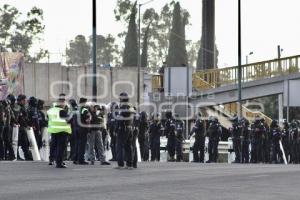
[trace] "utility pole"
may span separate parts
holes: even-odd
[[[138,7],[139,10],[138,11],[139,18],[138,21],[138,34],[139,32],[138,37],[138,72],[137,83],[138,81],[137,86],[137,108],[139,113],[140,101],[140,78],[141,74],[140,76],[141,70],[141,10],[142,4],[139,4]]]
[[[242,80],[242,53],[241,36],[241,0],[238,0],[238,115],[241,120],[242,116],[242,84],[241,86]]]
[[[139,113],[140,101],[140,92],[141,84],[140,86],[141,66],[141,7],[154,1],[155,0],[153,0],[146,1],[148,2],[138,4],[138,17],[139,15],[138,24],[138,56],[138,67],[137,88],[137,109]]]
[[[92,89],[93,101],[97,102],[97,81],[96,77],[97,73],[96,62],[96,43],[97,25],[97,11],[96,0],[93,0],[93,33],[93,83]]]

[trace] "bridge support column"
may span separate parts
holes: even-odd
[[[278,112],[279,122],[281,126],[283,122],[283,108],[284,110],[283,101],[283,94],[279,94],[278,97]]]

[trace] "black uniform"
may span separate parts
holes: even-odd
[[[241,132],[242,136],[242,158],[241,162],[244,163],[249,163],[249,152],[250,138],[250,134],[249,121],[245,119],[243,119],[242,122],[242,128]]]
[[[82,106],[79,110],[80,122],[78,131],[77,136],[78,136],[77,139],[78,145],[77,152],[75,160],[79,164],[87,164],[89,163],[85,162],[84,156],[87,143],[87,136],[90,130],[89,126],[90,124],[91,118],[91,114],[88,107],[86,106]]]
[[[175,123],[176,125],[176,148],[175,146],[176,152],[176,161],[179,162],[183,161],[183,149],[184,133],[184,122],[181,120],[177,119]]]
[[[299,162],[299,133],[297,125],[297,122],[293,121],[290,128],[289,133],[291,147],[290,151],[291,155],[290,159],[290,163],[298,164]]]
[[[175,158],[176,142],[176,122],[172,116],[169,116],[165,124],[165,133],[168,139],[167,143],[167,147],[168,153],[170,157],[169,161],[173,162],[174,160],[175,162]]]
[[[204,163],[205,147],[205,128],[204,121],[199,118],[200,119],[197,119],[191,133],[190,134],[191,136],[194,132],[195,134],[195,142],[193,148],[193,162],[200,162]],[[200,152],[200,158],[199,155],[199,150]]]
[[[27,111],[25,105],[19,104],[19,111],[17,115],[17,121],[19,124],[20,125],[19,130],[19,143],[24,153],[25,160],[32,160],[32,156],[29,150],[29,143],[27,135],[27,131],[26,130],[28,127],[28,118]]]
[[[209,142],[208,147],[209,157],[209,161],[207,162],[217,162],[218,156],[218,146],[220,138],[222,133],[222,129],[217,119],[213,119],[209,124],[208,131]]]
[[[261,120],[256,119],[254,123],[251,128],[251,138],[252,136],[251,144],[251,162],[254,163],[259,163],[263,161],[263,148],[262,150],[263,144],[263,138],[265,137],[264,135],[266,134],[266,130],[263,123],[262,124]]]
[[[114,112],[110,112],[112,113],[108,113],[108,115],[107,128],[111,139],[110,144],[111,151],[112,153],[112,157],[111,161],[116,161],[117,154],[116,153],[116,130],[115,132],[116,124],[116,118],[115,120],[116,112],[114,115]]]
[[[124,162],[126,159],[126,166],[130,168],[132,167],[136,167],[138,166],[133,166],[134,153],[133,134],[133,116],[132,107],[128,102],[128,98],[125,102],[121,100],[120,106],[120,110],[119,114],[117,118],[117,125],[116,129],[117,133],[117,156],[118,166],[120,167],[124,167]]]
[[[79,126],[78,121],[79,123],[80,117],[79,112],[77,106],[72,106],[71,109],[71,113],[70,111],[71,118],[70,122],[72,133],[69,137],[70,145],[70,155],[69,160],[76,161],[76,159],[78,151],[78,132]]]
[[[272,135],[270,133],[270,128],[263,118],[261,122],[263,123],[265,131],[264,130],[263,139],[262,148],[263,156],[262,154],[263,162],[266,163],[271,163],[272,159],[271,160],[272,144]]]
[[[33,97],[30,97],[29,100],[29,106],[27,111],[28,113],[28,126],[33,128],[34,133],[38,148],[41,149],[42,145],[42,137],[41,130],[39,122],[39,115],[37,107],[38,100]]]
[[[4,154],[5,150],[4,143],[4,137],[3,137],[5,122],[5,114],[4,107],[1,101],[0,106],[0,160],[4,160]]]
[[[2,103],[4,107],[5,117],[4,127],[3,131],[4,145],[4,156],[6,160],[14,160],[15,158],[15,157],[12,146],[12,126],[14,119],[14,114],[11,108],[8,100],[3,100]]]
[[[273,163],[279,163],[283,162],[282,151],[281,153],[280,144],[280,140],[282,140],[282,133],[278,124],[278,122],[275,122],[273,121],[270,128],[270,132],[272,133],[272,137],[273,149],[272,153],[273,157],[272,159]]]
[[[150,139],[151,157],[151,161],[160,161],[160,138],[163,133],[164,128],[163,127],[161,123],[157,120],[155,120],[150,124],[149,131]]]
[[[230,130],[232,136],[234,152],[235,152],[235,163],[240,163],[241,161],[241,132],[242,130],[239,124],[238,118],[235,118],[233,121],[232,128]]]
[[[140,132],[139,127],[140,129],[140,116],[137,114],[135,114],[133,120],[133,129],[132,134],[133,132],[132,146],[133,154],[132,152],[133,157],[133,161],[132,166],[137,166],[138,156],[138,152],[137,148],[136,143],[138,139]],[[142,150],[139,152],[142,153]],[[142,159],[143,161],[143,156]]]
[[[286,120],[283,125],[285,126],[283,126],[282,135],[282,143],[284,150],[286,158],[287,159],[289,159],[289,156],[291,156],[291,152],[292,142],[290,135],[289,128],[290,130],[289,124]]]
[[[139,125],[139,132],[138,139],[140,147],[141,157],[143,161],[148,161],[149,159],[149,136],[148,131],[147,133],[148,127],[147,116],[145,112],[143,112],[140,114]]]

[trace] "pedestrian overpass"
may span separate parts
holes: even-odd
[[[192,86],[193,84],[193,94],[189,99],[189,103],[193,105],[196,108],[202,108],[206,110],[207,115],[213,115],[217,116],[225,128],[231,126],[229,119],[232,116],[237,113],[238,89],[238,66],[226,68],[197,71],[193,74]],[[295,55],[297,56],[288,57],[243,65],[242,68],[242,100],[244,101],[274,95],[287,96],[287,86],[290,80],[300,80],[300,76],[299,65],[300,55]],[[264,118],[270,125],[271,121],[269,117],[258,111],[249,110],[246,106],[242,106],[243,116],[252,121],[257,114]],[[161,85],[159,87],[159,76],[153,77],[152,86],[154,86],[153,91],[157,90]]]

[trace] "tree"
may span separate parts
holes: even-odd
[[[170,66],[177,66],[188,65],[188,58],[187,54],[186,45],[185,34],[183,30],[184,25],[181,10],[180,4],[181,3],[177,2],[174,7],[172,26],[172,27],[169,40],[169,47],[167,61],[167,65]]]
[[[36,7],[33,7],[30,11],[26,13],[26,17],[24,20],[22,13],[18,11],[15,7],[6,4],[2,6],[4,7],[0,7],[0,51],[23,52],[25,56],[27,62],[31,62],[39,60],[46,56],[48,52],[42,49],[39,50],[39,52],[36,52],[34,57],[29,56],[30,50],[33,44],[41,40],[41,37],[44,32],[45,27],[43,24],[43,10]]]
[[[131,66],[129,67],[135,66],[133,67],[138,66],[138,48],[137,33],[136,16],[137,12],[137,8],[136,7],[137,3],[136,1],[132,8],[129,22],[128,29],[125,41],[125,46],[123,54],[123,66]]]
[[[188,59],[189,66],[195,67],[197,63],[198,53],[198,49],[199,51],[201,41],[194,42],[190,41],[188,42],[187,43]]]
[[[148,64],[149,54],[148,55],[149,47],[149,42],[151,38],[152,34],[155,34],[157,23],[154,23],[158,21],[159,17],[159,16],[153,8],[149,8],[151,9],[148,9],[144,12],[143,17],[142,24],[147,25],[147,27],[146,28],[142,28],[143,46],[142,49],[141,62],[141,66],[145,68],[149,66]]]
[[[129,0],[118,0],[116,8],[114,10],[115,17],[116,21],[119,21],[127,23],[129,22],[132,8],[135,5]]]
[[[102,65],[108,65],[113,64],[115,65],[119,63],[118,60],[119,53],[118,49],[118,45],[115,44],[115,38],[110,34],[107,36],[97,35],[96,41],[97,41],[96,47],[97,55],[97,64]],[[92,37],[90,37],[90,46],[92,46]]]
[[[173,0],[171,3],[165,5],[162,9],[159,16],[159,19],[153,22],[153,28],[151,34],[151,35],[153,39],[149,41],[150,57],[149,64],[152,68],[157,67],[161,64],[165,62],[168,54],[169,42],[169,37],[172,26],[172,15],[173,17],[172,9],[175,3]]]
[[[203,44],[202,41],[199,47],[198,55],[197,60],[197,64],[196,66],[197,70],[201,70],[210,69],[213,67],[209,67],[207,68],[203,66],[205,66],[205,62],[206,64],[207,62],[205,55],[206,57],[209,53],[210,55],[214,54],[214,64],[210,65],[206,65],[206,66],[213,66],[217,68],[218,64],[218,59],[219,53],[216,43],[213,51],[211,51],[207,49],[204,49],[201,45]]]
[[[165,4],[159,14],[155,9],[151,8],[147,9],[143,12],[143,8],[142,11],[143,14],[141,22],[141,37],[143,42],[142,45],[142,64],[147,56],[147,67],[152,69],[152,71],[157,71],[160,65],[165,62],[168,54],[169,42],[170,33],[172,26],[173,8],[174,10],[175,1],[170,1],[169,3]],[[130,16],[130,12],[134,4],[134,3],[128,0],[118,0],[117,5],[114,11],[115,13],[116,20],[120,22],[124,25],[129,23]],[[127,34],[126,30],[118,34],[118,38],[123,41],[123,37]],[[182,18],[186,15],[188,20],[189,15],[187,11],[183,9],[182,14]],[[145,50],[145,46],[147,46],[147,55]],[[184,24],[189,26],[189,23]],[[146,66],[143,63],[142,66]],[[147,38],[144,37],[147,35]],[[147,41],[147,43],[144,42]]]
[[[72,65],[80,65],[82,66],[90,63],[90,51],[91,47],[87,41],[84,35],[77,35],[73,41],[72,39],[69,43],[69,48],[66,49],[67,63],[67,64]]]
[[[217,67],[217,52],[215,42],[215,0],[202,0],[202,6],[203,4],[202,13],[202,31],[201,46],[199,50],[198,57],[197,66],[197,70],[201,70],[210,69]]]
[[[148,65],[148,41],[150,28],[150,24],[149,24],[145,32],[143,43],[142,53],[141,58],[141,67],[146,68]]]

